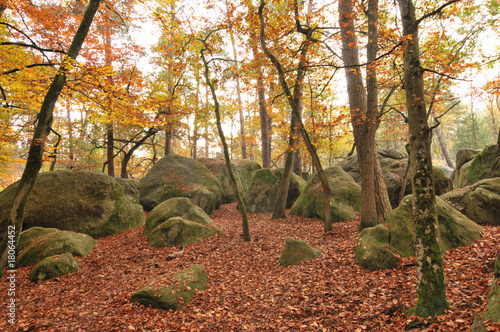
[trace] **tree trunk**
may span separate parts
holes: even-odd
[[[362,209],[360,229],[373,226],[379,223],[377,212],[377,207],[375,197],[375,158],[377,158],[376,152],[375,139],[376,125],[372,123],[373,117],[373,108],[368,115],[367,94],[363,82],[363,78],[360,69],[360,64],[354,25],[353,19],[352,0],[339,0],[339,16],[342,40],[342,56],[344,63],[348,92],[352,126],[355,143],[358,154],[358,160],[360,167],[362,195]],[[375,96],[371,93],[371,102],[370,106],[373,107]],[[376,84],[373,79],[369,81],[371,85]]]
[[[126,152],[121,165],[121,178],[128,178],[127,168],[128,164],[132,157],[134,152],[150,137],[156,134],[158,130],[154,128],[150,128],[140,140],[134,143],[134,144],[128,152]]]
[[[111,119],[107,124],[106,140],[107,144],[107,158],[106,158],[108,174],[110,176],[115,176],[114,157],[114,135],[113,122]],[[111,41],[110,12],[108,9],[106,12],[106,21],[104,29],[105,49],[105,61],[106,65],[110,67],[112,66],[111,53]],[[108,95],[108,113],[111,117],[112,110],[111,109],[111,104],[110,95]],[[108,84],[112,85],[112,78],[108,76]]]
[[[323,170],[320,160],[305,128],[302,122],[299,112],[299,101],[303,98],[302,93],[302,85],[305,74],[305,70],[307,63],[306,58],[307,52],[312,42],[312,35],[315,29],[307,28],[303,28],[299,21],[298,5],[296,0],[294,3],[294,13],[296,20],[296,27],[297,31],[305,35],[306,38],[304,46],[301,50],[295,82],[295,87],[292,94],[286,81],[285,74],[282,65],[270,51],[266,44],[264,18],[263,13],[264,5],[264,0],[261,0],[259,6],[260,36],[261,45],[265,53],[274,65],[278,72],[280,84],[286,95],[293,114],[296,118],[297,124],[305,144],[311,157],[313,163],[316,168],[318,177],[322,186],[324,198],[323,202],[324,228],[325,233],[332,230],[330,210],[330,194],[331,190]],[[292,115],[292,125],[294,122]]]
[[[0,253],[2,253],[0,264],[0,275],[3,275],[3,268],[15,269],[15,260],[11,259],[9,252],[15,249],[19,241],[20,234],[22,230],[26,204],[30,195],[38,173],[42,165],[42,158],[46,140],[50,132],[53,119],[53,111],[58,98],[65,84],[68,68],[68,64],[63,62],[59,70],[53,80],[46,94],[39,113],[37,123],[30,146],[27,160],[24,171],[18,186],[11,205],[8,223],[8,230],[15,230],[15,236],[6,236],[0,245]],[[67,54],[68,58],[74,60],[77,56],[86,37],[101,0],[90,0],[79,27],[74,37]]]
[[[439,128],[437,127],[433,129],[435,130],[434,131],[438,140],[439,144],[441,148],[442,154],[446,162],[449,167],[454,168],[454,165],[447,148],[446,144]]]
[[[448,306],[446,298],[442,254],[437,239],[438,226],[437,219],[436,201],[432,168],[431,143],[431,131],[429,127],[425,105],[423,70],[420,64],[419,54],[418,25],[415,15],[415,8],[411,0],[398,0],[402,19],[403,34],[408,41],[403,54],[404,62],[404,85],[408,115],[411,172],[412,176],[413,210],[412,217],[415,227],[416,241],[415,246],[417,266],[417,290],[418,300],[416,304],[408,313],[423,317],[435,316],[443,313]]]
[[[230,38],[233,50],[234,60],[236,63],[236,80],[237,100],[239,111],[240,132],[241,146],[242,159],[247,159],[246,143],[245,130],[245,125],[243,107],[241,95],[241,90],[239,74],[239,64],[237,58],[236,48],[234,38],[232,31],[230,33]]]
[[[232,168],[230,162],[229,152],[227,144],[222,128],[220,112],[219,106],[218,99],[215,92],[215,88],[212,83],[209,77],[209,71],[208,64],[205,58],[204,54],[205,48],[199,51],[204,64],[205,72],[205,80],[211,91],[214,102],[214,109],[216,116],[218,132],[223,146],[223,150],[227,169],[229,174],[234,195],[236,198],[237,203],[242,219],[243,232],[243,236],[245,241],[251,241],[247,211],[241,195],[238,189],[236,179]]]

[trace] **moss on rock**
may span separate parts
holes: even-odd
[[[283,169],[260,169],[255,172],[248,189],[243,198],[247,211],[255,213],[268,212],[273,212],[275,202],[278,194],[279,187],[283,172]],[[305,181],[300,177],[293,173],[292,172],[291,176],[287,199],[286,207],[290,208],[301,193],[301,188],[304,188]]]
[[[31,281],[36,282],[61,276],[68,273],[76,272],[79,268],[79,264],[75,258],[71,253],[67,252],[63,254],[47,257],[38,263],[32,270],[29,277]]]
[[[461,188],[475,183],[481,180],[491,178],[500,177],[500,154],[498,146],[497,144],[488,146],[480,152],[474,156],[472,160],[466,163],[460,168],[456,178],[456,187]]]
[[[86,234],[82,234],[69,231],[62,231],[54,228],[50,229],[37,227],[33,227],[21,233],[20,240],[17,246],[18,252],[16,259],[16,267],[33,265],[50,256],[59,255],[66,253],[70,253],[74,256],[85,257],[90,253],[96,243],[94,239]]]
[[[390,236],[389,230],[385,225],[379,224],[377,226],[366,228],[361,231],[356,245],[355,252],[356,254],[355,258],[362,268],[372,271],[386,269],[390,269],[398,267],[398,260],[394,253],[391,251],[389,242]]]
[[[182,197],[168,199],[155,207],[148,215],[143,232],[143,235],[147,236],[154,228],[173,217],[181,217],[184,219],[207,225],[213,224],[212,219],[199,207],[193,204],[188,198]]]
[[[302,261],[308,261],[318,257],[321,255],[321,252],[318,250],[309,246],[305,241],[291,237],[285,241],[285,247],[279,259],[280,265],[285,266],[289,266],[298,265]]]
[[[148,238],[149,245],[156,248],[186,245],[193,243],[199,242],[212,235],[217,230],[214,228],[208,227],[204,225],[178,217],[172,217],[156,227],[149,233]]]
[[[177,155],[173,154],[164,157],[156,163],[139,183],[140,201],[144,208],[149,211],[162,202],[174,197],[187,197],[195,204],[202,208],[208,214],[212,213],[214,209],[218,208],[222,202],[223,192],[221,185],[217,178],[201,163],[195,160]]]
[[[195,264],[190,266],[186,271],[178,273],[172,273],[157,277],[151,280],[149,284],[134,293],[131,298],[131,301],[137,302],[150,307],[168,310],[168,309],[177,310],[181,308],[186,304],[194,297],[196,290],[203,290],[207,288],[207,274],[203,266]]]
[[[325,169],[324,172],[331,189],[330,205],[331,219],[332,222],[346,221],[356,217],[356,213],[361,211],[361,188],[343,169],[338,166],[333,166]],[[323,198],[323,190],[317,175],[315,173],[307,183],[303,191],[291,208],[289,213],[292,215],[298,215],[304,217],[324,219]]]
[[[439,244],[440,248],[443,253],[453,248],[467,246],[476,240],[480,239],[483,229],[475,223],[457,211],[450,205],[440,198],[436,196],[436,204],[438,216],[438,226]],[[412,196],[408,195],[402,201],[399,207],[390,212],[387,219],[391,233],[390,243],[391,249],[404,257],[415,256],[415,250],[414,248],[415,240],[414,226],[412,218]]]
[[[55,228],[87,234],[95,238],[111,235],[142,225],[145,220],[144,212],[140,204],[138,191],[132,182],[110,177],[103,173],[90,171],[77,172],[65,170],[40,173],[37,178],[32,193],[26,207],[23,225],[24,229],[35,227]],[[18,182],[16,182],[0,193],[0,238],[4,236],[7,226],[9,210]]]

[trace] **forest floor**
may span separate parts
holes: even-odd
[[[416,303],[416,271],[412,259],[404,259],[399,269],[370,272],[362,269],[354,260],[354,248],[357,241],[359,220],[335,223],[331,232],[324,234],[321,221],[292,216],[273,222],[268,213],[249,214],[252,242],[244,242],[242,238],[241,219],[234,203],[223,206],[212,214],[215,224],[224,228],[224,234],[216,234],[200,243],[187,246],[181,257],[169,261],[165,258],[179,248],[152,249],[142,235],[143,226],[115,235],[100,239],[89,256],[79,259],[80,268],[77,272],[36,284],[29,281],[30,266],[18,269],[16,276],[16,325],[9,324],[6,317],[7,287],[0,287],[0,331],[401,331],[416,317],[405,317],[404,312]],[[493,278],[492,262],[500,251],[500,227],[486,226],[482,239],[465,248],[450,250],[444,257],[447,291],[450,307],[446,314],[437,317],[437,322],[415,331],[469,331],[475,312],[483,311]],[[152,277],[170,272],[182,271],[192,264],[202,264],[208,273],[208,289],[198,292],[186,306],[176,312],[150,308],[130,301],[131,295]],[[291,236],[302,239],[323,253],[319,258],[291,267],[283,268],[277,263],[286,239]],[[6,284],[5,276],[0,283]]]

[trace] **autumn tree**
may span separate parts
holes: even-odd
[[[0,262],[2,275],[4,267],[14,268],[14,265],[9,265],[9,249],[15,249],[20,237],[23,225],[25,207],[39,171],[42,165],[42,157],[46,141],[52,125],[54,107],[66,81],[67,77],[84,42],[101,1],[99,0],[91,0],[84,14],[79,27],[67,52],[65,59],[61,64],[46,94],[39,113],[37,125],[31,142],[28,157],[25,168],[12,202],[11,211],[9,215],[8,228],[15,231],[15,235],[11,237],[5,237],[0,246],[0,251],[2,254]]]
[[[402,19],[403,36],[406,41],[403,57],[404,61],[404,85],[409,127],[409,143],[413,200],[413,210],[412,217],[415,227],[416,241],[415,246],[417,265],[417,291],[418,299],[417,303],[408,313],[423,317],[435,316],[443,313],[448,306],[446,298],[442,254],[437,239],[438,228],[435,191],[432,167],[431,142],[431,129],[428,123],[428,115],[425,105],[424,82],[424,69],[421,64],[419,42],[419,24],[426,18],[438,13],[458,0],[449,1],[432,11],[417,19],[415,7],[412,0],[398,0],[399,7]]]

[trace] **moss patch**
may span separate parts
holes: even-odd
[[[390,236],[389,229],[384,225],[381,224],[376,226],[363,229],[360,234],[356,245],[355,252],[356,254],[355,259],[360,265],[362,267],[368,270],[373,271],[385,269],[390,269],[398,267],[398,260],[394,253],[390,249],[390,245],[389,240]]]
[[[48,257],[39,262],[33,269],[30,274],[30,280],[34,282],[38,282],[44,280],[64,275],[65,274],[75,272],[79,269],[79,264],[75,258],[71,253],[68,252],[61,255],[57,255]]]
[[[289,266],[298,265],[302,261],[308,261],[315,258],[319,257],[322,253],[318,250],[309,246],[305,241],[291,237],[285,241],[285,247],[279,259],[280,265],[285,266]]]
[[[162,223],[151,231],[148,236],[148,241],[151,246],[156,248],[178,246],[199,242],[213,234],[217,230],[214,228],[208,227],[204,225],[178,217],[173,217]]]

